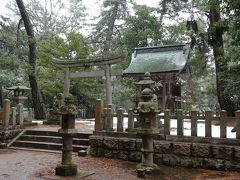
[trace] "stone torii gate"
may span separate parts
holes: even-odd
[[[64,91],[63,95],[65,99],[69,94],[70,84],[70,80],[71,78],[92,77],[101,77],[105,76],[106,78],[105,89],[106,87],[106,105],[111,104],[112,104],[112,91],[111,76],[119,76],[123,75],[122,70],[112,70],[111,67],[112,64],[116,64],[122,61],[122,60],[125,55],[119,55],[121,56],[103,57],[95,58],[83,59],[67,61],[62,60],[54,58],[53,62],[57,64],[57,66],[62,67],[66,69],[65,74],[59,74],[58,77],[63,78],[64,78]],[[97,71],[93,71],[85,72],[87,71],[74,72],[70,72],[70,68],[81,67],[88,67],[90,66],[105,66],[105,70]]]

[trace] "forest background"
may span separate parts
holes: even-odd
[[[13,95],[5,89],[19,83],[31,87],[32,91],[28,95],[30,100],[26,103],[26,107],[34,107],[35,118],[40,119],[45,118],[45,109],[53,107],[53,99],[56,94],[63,91],[63,80],[58,78],[57,73],[64,71],[52,63],[52,57],[69,60],[99,56],[105,54],[117,54],[127,50],[128,55],[121,64],[114,66],[115,69],[126,69],[130,63],[131,55],[135,47],[143,47],[187,43],[191,49],[190,59],[187,61],[191,68],[191,78],[184,83],[183,96],[183,109],[190,109],[195,106],[201,109],[207,107],[214,108],[217,104],[231,115],[239,108],[240,102],[239,98],[240,94],[239,58],[240,50],[240,1],[230,0],[155,0],[153,5],[149,0],[147,5],[139,4],[139,1],[131,0],[102,0],[94,1],[97,6],[92,6],[92,11],[87,10],[83,0],[46,0],[42,1],[36,0],[12,0],[7,3],[7,10],[2,10],[0,18],[0,106],[4,98],[9,98]],[[94,111],[95,99],[100,98],[104,99],[104,78],[99,78],[72,79],[70,92],[74,97],[79,108]],[[113,80],[113,104],[126,108],[134,106],[136,91],[134,80],[118,77]],[[97,70],[97,67],[86,67],[78,70],[86,71]]]

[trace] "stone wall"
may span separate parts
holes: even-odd
[[[19,128],[22,128],[18,125],[14,126],[0,126],[0,148],[5,148],[8,143],[22,131],[23,130]]]
[[[154,160],[156,164],[161,165],[182,166],[194,168],[200,168],[222,170],[240,171],[240,143],[235,140],[226,141],[226,139],[214,139],[211,141],[207,138],[201,138],[189,140],[187,137],[184,143],[183,138],[178,139],[170,136],[157,135],[154,141]],[[113,158],[131,161],[141,161],[141,149],[142,143],[140,138],[136,134],[132,133],[119,133],[113,132],[109,133],[103,132],[94,132],[94,135],[90,137],[90,154],[93,156],[100,157]]]

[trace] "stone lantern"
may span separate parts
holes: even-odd
[[[137,165],[137,169],[143,169],[147,172],[150,172],[156,169],[159,169],[157,165],[153,163],[153,151],[154,153],[153,144],[153,139],[156,134],[160,132],[159,131],[157,119],[157,115],[160,111],[158,109],[158,105],[156,101],[154,100],[154,96],[153,92],[150,88],[146,87],[142,90],[141,95],[141,99],[136,110],[137,113],[139,113],[138,122],[138,127],[136,130],[138,135],[141,136],[142,140],[142,150],[141,148],[142,154],[142,161],[141,163]]]
[[[14,97],[11,99],[14,100],[18,105],[19,103],[23,104],[25,100],[29,99],[28,98],[24,96],[24,92],[26,91],[30,91],[32,89],[25,86],[21,86],[19,82],[17,85],[18,86],[14,86],[7,89],[8,90],[10,90],[14,92]]]
[[[71,97],[66,97],[64,103],[65,101],[65,105],[60,108],[60,113],[62,116],[62,125],[61,129],[57,130],[62,137],[63,146],[62,147],[62,160],[61,164],[57,165],[56,170],[56,175],[65,176],[73,176],[77,174],[77,165],[73,164],[72,161],[72,140],[73,136],[78,132],[75,128],[75,117],[77,113],[77,108],[73,103],[73,98]]]
[[[156,82],[152,80],[151,77],[150,73],[148,72],[146,72],[144,76],[144,79],[139,81],[140,82],[135,83],[138,87],[139,85],[140,92],[146,88],[152,89],[155,86],[162,87],[162,84],[160,83],[154,83]],[[158,102],[158,99],[156,95],[154,94],[153,93],[153,97],[152,97],[154,101]],[[139,101],[139,99],[137,103],[136,101],[136,105]]]
[[[151,78],[151,76],[149,72],[146,72],[144,76],[144,79],[139,81],[139,82],[136,83],[137,86],[140,86],[140,91],[141,91],[146,88],[151,88],[151,86],[155,84],[155,80],[154,82]]]

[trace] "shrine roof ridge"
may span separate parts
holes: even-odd
[[[156,46],[142,47],[138,47],[132,49],[134,50],[149,49],[164,48],[178,47],[182,47],[188,45],[186,44],[172,44],[168,45],[164,45]]]
[[[132,74],[133,76],[137,74],[143,74],[146,72],[155,73],[176,72],[182,72],[182,71],[186,66],[187,61],[189,54],[189,49],[187,45],[188,44],[175,44],[171,45],[157,46],[149,47],[145,47],[135,48],[133,54],[132,52],[132,57],[131,62],[128,68],[123,71],[124,75],[128,75]]]

